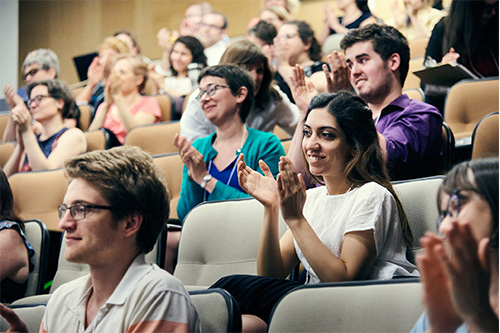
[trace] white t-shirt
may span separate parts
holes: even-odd
[[[357,231],[373,230],[377,254],[373,265],[366,279],[389,279],[395,276],[418,276],[419,274],[415,266],[406,259],[406,246],[402,236],[401,227],[396,202],[389,191],[375,182],[371,182],[340,195],[327,195],[327,191],[325,186],[314,188],[307,190],[307,197],[303,211],[304,216],[320,239],[335,256],[340,257],[343,242],[346,233]],[[321,282],[294,240],[297,256],[308,272],[306,283],[317,283]]]
[[[282,100],[271,99],[268,105],[262,109],[258,109],[254,106],[251,110],[246,120],[246,125],[251,128],[266,132],[272,132],[275,125],[279,126],[292,136],[299,119],[299,109],[295,104],[291,103],[286,94],[282,93],[276,85],[275,87]],[[216,127],[207,119],[199,103],[196,99],[199,93],[199,88],[189,96],[186,108],[183,113],[180,121],[181,135],[185,136],[188,140],[193,141],[198,138],[204,137],[209,135],[216,131]]]

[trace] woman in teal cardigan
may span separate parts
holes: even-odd
[[[239,185],[237,175],[237,159],[240,154],[244,154],[246,163],[253,168],[258,170],[259,160],[263,160],[269,167],[272,174],[277,176],[279,157],[285,155],[283,148],[279,140],[274,134],[260,131],[246,127],[244,123],[253,102],[254,82],[257,87],[263,78],[259,68],[251,68],[249,72],[235,65],[220,65],[206,68],[199,76],[200,93],[197,97],[206,116],[216,127],[216,132],[206,137],[195,140],[192,144],[183,136],[176,135],[174,142],[184,163],[181,193],[177,208],[178,220],[183,221],[188,212],[201,202],[249,197]]]

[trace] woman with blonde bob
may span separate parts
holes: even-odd
[[[109,77],[106,78],[105,101],[99,106],[95,117],[88,130],[93,130],[103,127],[116,136],[117,141],[113,145],[123,144],[126,135],[130,129],[136,126],[160,122],[161,118],[161,110],[159,105],[154,97],[141,95],[145,87],[148,76],[148,69],[146,64],[141,57],[128,54],[123,54],[115,57],[111,63]],[[105,68],[105,77],[108,75]]]
[[[246,165],[243,157],[239,157],[238,174],[241,187],[264,206],[264,218],[257,257],[257,276],[236,275],[222,278],[211,287],[228,290],[238,301],[243,317],[243,331],[252,329],[263,330],[268,322],[270,313],[275,304],[285,293],[303,283],[298,281],[284,280],[299,262],[305,267],[306,284],[313,283],[371,279],[389,279],[395,276],[407,276],[418,275],[417,268],[406,259],[406,249],[411,240],[411,232],[401,204],[390,183],[382,156],[370,110],[360,98],[349,92],[319,94],[310,103],[304,122],[302,148],[308,167],[307,172],[323,185],[306,191],[302,175],[297,173],[289,159],[283,156],[279,163],[279,174],[275,181],[267,165],[260,161],[263,176]],[[278,224],[280,212],[288,228],[280,239]]]

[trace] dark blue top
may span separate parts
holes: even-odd
[[[367,19],[373,16],[372,15],[370,12],[363,12],[360,17],[351,23],[345,26],[345,28],[350,29],[354,29],[359,28],[362,22]],[[330,28],[330,35],[336,33],[336,31]],[[339,22],[341,25],[343,21],[343,17],[339,17]]]

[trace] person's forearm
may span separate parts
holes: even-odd
[[[11,141],[15,141],[16,139],[16,125],[11,116],[9,116],[6,126],[4,130],[3,136],[2,140],[5,142]]]
[[[99,129],[99,128],[103,127],[106,116],[109,111],[110,107],[111,109],[111,104],[109,104],[105,101],[103,106],[103,110],[102,111],[98,109],[98,113],[97,111],[94,119],[90,125],[88,130],[90,131]]]
[[[41,150],[35,135],[31,129],[23,133],[22,134],[22,138],[24,143],[26,156],[27,156],[32,170],[34,171],[41,170],[45,170],[52,169],[53,167],[48,159]]]
[[[138,125],[130,111],[131,107],[126,103],[124,99],[120,97],[116,97],[114,101],[124,127],[127,132],[132,128]]]
[[[22,149],[21,149],[19,145],[17,145],[5,165],[3,169],[7,177],[9,177],[19,171],[19,167],[21,162],[21,158],[23,157],[24,153]]]
[[[88,83],[82,90],[76,98],[75,97],[76,102],[89,102],[92,96],[93,89],[94,89],[96,85],[95,85],[89,81]]]
[[[284,278],[289,272],[284,272],[283,261],[281,254],[279,231],[279,207],[277,202],[274,206],[268,207],[264,207],[264,218],[260,236],[257,257],[257,275],[279,278]]]

